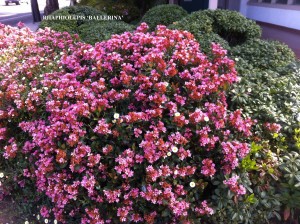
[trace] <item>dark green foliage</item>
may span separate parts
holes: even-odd
[[[232,48],[232,53],[233,57],[240,57],[247,61],[247,64],[259,69],[265,69],[278,70],[278,68],[283,67],[295,61],[295,55],[293,51],[286,45],[277,41],[270,41],[258,39],[252,39],[239,46]]]
[[[88,21],[88,19],[81,19],[80,16],[84,17],[91,16],[97,16],[104,15],[106,14],[102,12],[95,9],[91,7],[83,6],[73,6],[69,7],[66,7],[56,11],[49,16],[53,16],[51,17],[60,16],[77,16],[78,20],[68,19],[59,19],[43,20],[40,24],[40,28],[50,27],[51,28],[56,31],[64,32],[65,31],[74,34],[74,33],[78,33],[78,27]]]
[[[230,46],[234,46],[242,43],[250,39],[255,38],[259,38],[261,35],[261,28],[253,21],[246,18],[239,13],[234,11],[224,10],[205,10],[201,11],[198,11],[191,14],[177,23],[170,27],[176,29],[187,30],[195,35],[200,32],[203,33],[215,33],[219,35],[228,42]]]
[[[82,41],[83,41],[90,44],[94,44],[101,41],[109,39],[113,34],[119,34],[128,31],[133,31],[135,27],[122,21],[109,21],[111,22],[94,23],[90,23],[84,24],[79,27],[79,35]]]
[[[212,18],[201,11],[196,11],[198,12],[194,12],[186,17],[185,17],[179,21],[175,22],[171,25],[170,24],[169,28],[172,29],[186,30],[196,35],[200,33],[212,33],[213,31],[213,20]]]
[[[155,29],[157,25],[169,25],[175,22],[180,20],[189,14],[181,7],[177,5],[159,5],[152,8],[148,11],[146,13],[141,20],[141,23],[144,22],[148,24],[151,31]]]
[[[140,18],[140,12],[139,8],[135,5],[133,0],[121,0],[117,1],[111,0],[84,0],[79,3],[82,5],[86,5],[91,6],[109,15],[114,15],[121,16],[123,17],[123,21],[127,22],[131,22]]]
[[[122,33],[126,31],[132,31],[135,27],[126,23],[122,21],[100,20],[89,20],[87,16],[97,16],[106,15],[106,14],[91,7],[87,6],[73,6],[71,7],[66,7],[51,14],[53,16],[85,16],[85,19],[71,20],[44,20],[40,26],[41,28],[48,27],[52,28],[54,30],[62,32],[66,31],[73,34],[77,33],[82,41],[92,44],[105,40],[109,39],[112,34],[118,34]]]

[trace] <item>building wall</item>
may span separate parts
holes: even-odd
[[[254,4],[248,3],[248,0],[241,0],[240,11],[242,14],[248,18],[259,21],[272,24],[290,28],[300,30],[300,8],[298,9],[299,6],[293,6],[287,7],[285,8],[280,6],[278,7],[273,7],[272,5],[264,4],[260,4],[258,3]],[[291,9],[294,8],[296,9]]]

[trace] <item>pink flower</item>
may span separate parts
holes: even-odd
[[[209,176],[212,177],[215,173],[216,172],[215,165],[211,159],[204,159],[202,162],[203,165],[201,169],[201,173],[205,176]]]
[[[233,176],[227,180],[224,180],[223,183],[228,186],[230,190],[238,195],[242,195],[246,194],[246,190],[244,186],[243,185],[239,185],[238,182],[239,177],[235,175]]]

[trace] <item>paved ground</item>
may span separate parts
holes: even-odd
[[[22,21],[28,27],[33,31],[36,31],[39,25],[39,23],[34,23],[33,20],[31,10],[30,0],[23,0],[20,5],[17,5],[13,3],[10,3],[7,7],[5,4],[4,0],[0,0],[0,22],[7,25],[16,26],[19,21]],[[41,14],[42,15],[43,15],[43,11],[45,7],[46,1],[47,0],[38,0],[39,7]],[[70,0],[59,0],[59,4],[60,8],[67,6],[69,6],[70,2]]]

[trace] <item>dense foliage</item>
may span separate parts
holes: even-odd
[[[249,143],[253,121],[248,118],[242,118],[241,111],[228,112],[225,91],[229,85],[237,80],[234,62],[227,57],[224,50],[217,45],[212,45],[213,60],[209,61],[205,55],[199,50],[199,46],[190,33],[169,30],[162,26],[157,29],[156,33],[147,33],[147,24],[143,24],[133,33],[127,33],[113,36],[109,41],[98,43],[93,47],[87,44],[75,43],[67,35],[61,40],[61,34],[48,30],[33,35],[24,29],[18,30],[2,26],[2,43],[10,43],[1,46],[1,55],[9,54],[1,62],[1,139],[3,157],[14,166],[9,178],[5,179],[3,185],[10,184],[14,187],[7,187],[6,192],[20,187],[34,187],[31,192],[38,192],[42,201],[41,213],[44,218],[53,217],[60,221],[69,223],[76,220],[82,223],[109,220],[114,223],[131,221],[152,223],[157,222],[168,223],[174,221],[205,220],[215,212],[210,206],[213,179],[221,180],[220,184],[239,198],[246,194],[246,190],[234,172],[238,170],[240,160],[250,152]],[[43,40],[37,49],[34,37]],[[22,38],[28,44],[21,46],[18,41]],[[52,37],[58,39],[50,46]],[[61,48],[61,53],[57,55],[56,48]],[[25,39],[26,34],[33,38]],[[50,59],[56,62],[50,64]],[[21,62],[24,67],[19,67]]]
[[[251,68],[250,66],[257,69],[266,70],[271,70],[275,71],[290,64],[295,61],[295,55],[293,51],[286,45],[277,41],[273,41],[257,39],[251,39],[240,45],[233,48],[231,54],[235,57],[240,57],[246,60],[246,64]]]
[[[185,10],[181,7],[177,5],[159,5],[157,6],[152,8],[148,11],[145,14],[141,20],[141,22],[146,22],[149,26],[150,30],[154,30],[155,29],[157,25],[169,25],[176,21],[178,21],[188,15],[187,11]]]
[[[91,7],[85,6],[74,6],[70,7],[66,7],[57,11],[49,16],[77,16],[78,19],[44,20],[41,23],[40,28],[49,27],[53,30],[63,32],[65,31],[72,34],[79,34],[81,41],[92,44],[105,40],[109,39],[113,34],[118,34],[122,33],[126,31],[132,31],[135,27],[126,23],[122,21],[114,20],[89,19],[89,16],[107,16],[106,14]],[[79,16],[85,16],[84,19]]]
[[[130,0],[120,0],[116,2],[115,0],[82,0],[84,1],[80,1],[80,5],[85,5],[93,7],[109,15],[118,15],[123,16],[123,21],[127,22],[131,22],[136,20],[140,18],[140,11],[138,7],[134,4],[134,1]]]
[[[232,46],[238,45],[245,42],[247,40],[255,38],[259,38],[261,35],[261,28],[253,21],[246,18],[239,13],[235,11],[223,10],[207,10],[197,11],[192,13],[188,16],[177,22],[169,28],[175,29],[186,30],[194,34],[194,35],[206,33],[215,33],[219,35]]]
[[[82,41],[86,43],[93,44],[104,40],[108,40],[114,34],[120,34],[125,32],[129,32],[134,30],[134,26],[126,23],[122,21],[109,21],[111,22],[94,23],[94,22],[82,24],[79,28],[79,35]]]
[[[79,29],[79,26],[89,21],[87,18],[89,16],[97,16],[106,15],[106,14],[91,7],[83,6],[69,6],[71,7],[66,7],[58,10],[49,15],[52,17],[67,16],[71,17],[76,15],[76,19],[48,19],[50,20],[44,19],[40,24],[40,28],[44,28],[49,27],[54,30],[56,31],[63,32],[65,31],[71,34],[73,34],[78,33]],[[85,18],[86,19],[81,18],[80,16],[84,16]]]

